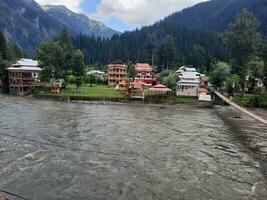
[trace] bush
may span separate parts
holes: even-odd
[[[259,95],[263,94],[264,90],[264,88],[260,86],[259,86],[255,88],[254,93],[254,94]]]
[[[256,95],[258,96],[253,96],[249,101],[248,103],[250,105],[248,106],[260,108],[263,107],[264,101],[264,97],[260,95]]]

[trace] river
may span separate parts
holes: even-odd
[[[92,105],[56,102],[6,96],[0,96],[0,190],[4,190],[31,200],[125,200],[212,200],[239,200],[248,199],[267,200],[267,127],[236,111],[229,107],[217,107],[209,109],[200,108],[190,105],[162,106],[128,105]],[[9,195],[12,200],[17,198]]]

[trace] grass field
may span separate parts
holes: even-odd
[[[105,85],[97,85],[90,87],[90,85],[85,85],[81,86],[79,92],[76,92],[76,86],[71,84],[69,84],[67,90],[61,90],[59,94],[55,94],[55,95],[64,96],[73,96],[98,97],[113,97],[120,98],[124,97],[124,94],[120,92],[115,90],[115,87],[109,87]]]

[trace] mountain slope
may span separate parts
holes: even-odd
[[[43,41],[47,40],[52,37],[62,29],[63,25],[55,20],[42,10],[42,9],[35,1],[31,0],[1,0],[0,7],[0,28],[5,34],[10,41],[17,43],[24,52],[32,53],[37,46]]]
[[[206,2],[198,4],[190,8],[185,9],[170,16],[165,18],[164,21],[168,23],[178,24],[183,25],[190,28],[195,27],[207,28],[208,29],[219,32],[224,31],[227,27],[229,23],[233,22],[235,17],[241,10],[245,8],[253,12],[254,15],[260,20],[262,24],[261,28],[263,33],[267,34],[267,0],[211,0]]]
[[[42,6],[45,12],[55,19],[56,20],[63,24],[70,29],[72,29],[74,32],[79,33],[86,35],[91,35],[105,37],[111,38],[114,34],[119,34],[119,32],[113,30],[107,27],[103,24],[99,22],[92,20],[91,20],[86,16],[82,14],[78,14],[73,12],[64,6],[60,6],[44,5],[46,6]]]

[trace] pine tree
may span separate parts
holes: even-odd
[[[7,42],[3,33],[3,32],[0,31],[0,53],[3,60],[6,60],[7,58]]]
[[[162,40],[160,49],[159,54],[160,54],[160,58],[162,65],[163,69],[167,68],[168,70],[170,67],[170,66],[174,65],[175,60],[177,55],[177,51],[175,45],[173,37],[172,37],[169,35],[168,35]]]
[[[229,25],[229,27],[225,35],[224,39],[227,49],[229,52],[232,65],[232,72],[240,76],[244,80],[247,72],[246,65],[252,56],[258,51],[260,44],[261,40],[261,36],[258,30],[260,23],[253,15],[252,13],[244,9],[236,18],[234,23]]]
[[[266,44],[263,49],[263,54],[264,66],[263,70],[264,84],[267,89],[267,44]]]

